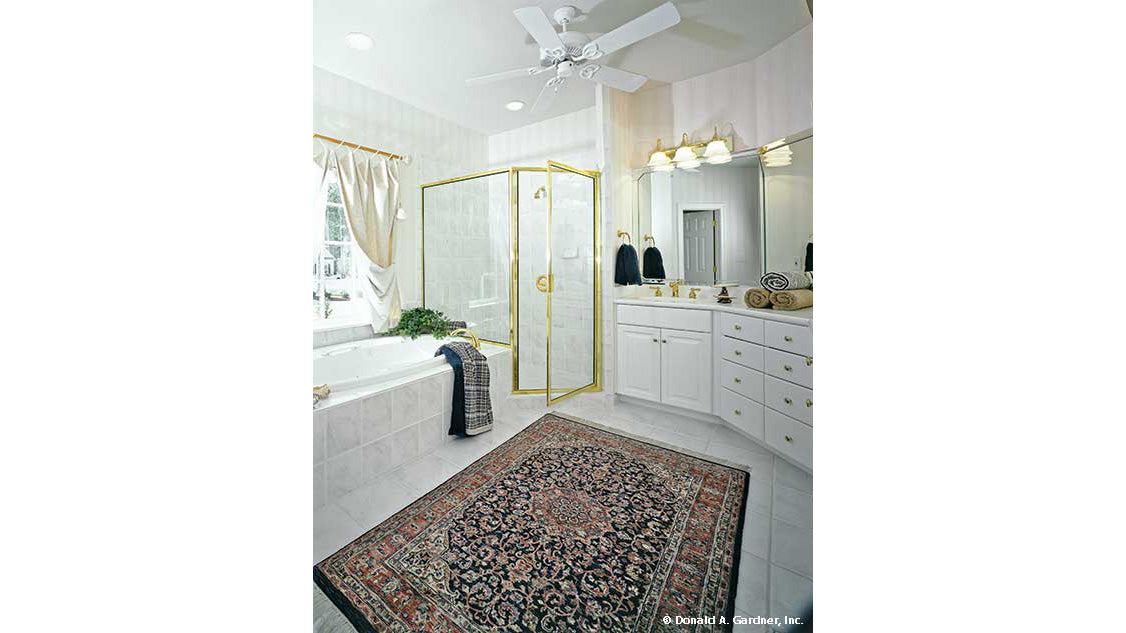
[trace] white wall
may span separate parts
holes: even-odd
[[[314,132],[363,145],[410,155],[413,161],[401,171],[401,202],[408,218],[395,228],[394,260],[399,272],[400,286],[405,307],[415,305],[420,300],[421,272],[419,262],[422,226],[419,221],[420,184],[481,170],[488,162],[488,139],[484,134],[464,128],[384,94],[318,67],[313,67]]]
[[[598,169],[599,159],[597,154],[598,136],[595,107],[585,109],[497,134],[488,136],[488,158],[490,167],[497,168],[513,166],[535,166],[546,167],[546,160],[552,160],[583,169]]]

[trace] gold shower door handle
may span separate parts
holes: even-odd
[[[551,280],[548,275],[539,275],[536,280],[536,286],[539,291],[546,293],[551,291]]]

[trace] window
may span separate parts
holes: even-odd
[[[324,209],[315,209],[314,212],[323,213],[325,218],[323,242],[319,257],[314,257],[313,278],[313,307],[314,321],[333,321],[354,320],[363,316],[362,302],[359,297],[354,251],[357,247],[352,240],[345,213],[339,184],[334,172],[330,170],[325,181]]]

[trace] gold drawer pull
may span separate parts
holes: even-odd
[[[734,380],[735,383],[741,383],[741,379],[739,377],[735,377]]]
[[[806,364],[807,366],[811,366],[813,362],[812,358],[807,358],[806,360]]]
[[[737,356],[741,356],[742,354],[743,353],[739,350],[735,350],[735,355]]]
[[[807,407],[811,407],[812,405],[812,401],[808,399],[806,401],[806,405]]]
[[[792,405],[792,399],[788,397],[784,397],[784,402],[788,405]]]
[[[735,323],[734,328],[736,331],[740,331],[742,329],[741,326],[741,325],[736,324]]]
[[[792,337],[787,335],[788,336],[784,336],[784,340],[787,342],[792,342],[793,340],[793,338]]]
[[[653,342],[659,342],[657,338],[653,338],[652,341]]]
[[[734,409],[734,414],[737,415],[741,415],[741,411],[738,409]]]
[[[784,370],[788,372],[792,371],[792,367],[789,365],[784,365]]]
[[[791,443],[793,442],[793,438],[791,436],[785,435],[787,436],[784,436],[785,441]]]
[[[667,345],[667,339],[662,339],[662,343],[666,343]]]

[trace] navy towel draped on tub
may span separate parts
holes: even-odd
[[[474,435],[491,430],[493,419],[490,396],[489,381],[490,376],[486,357],[469,342],[457,341],[442,345],[434,356],[444,356],[454,371],[452,412],[449,435]]]

